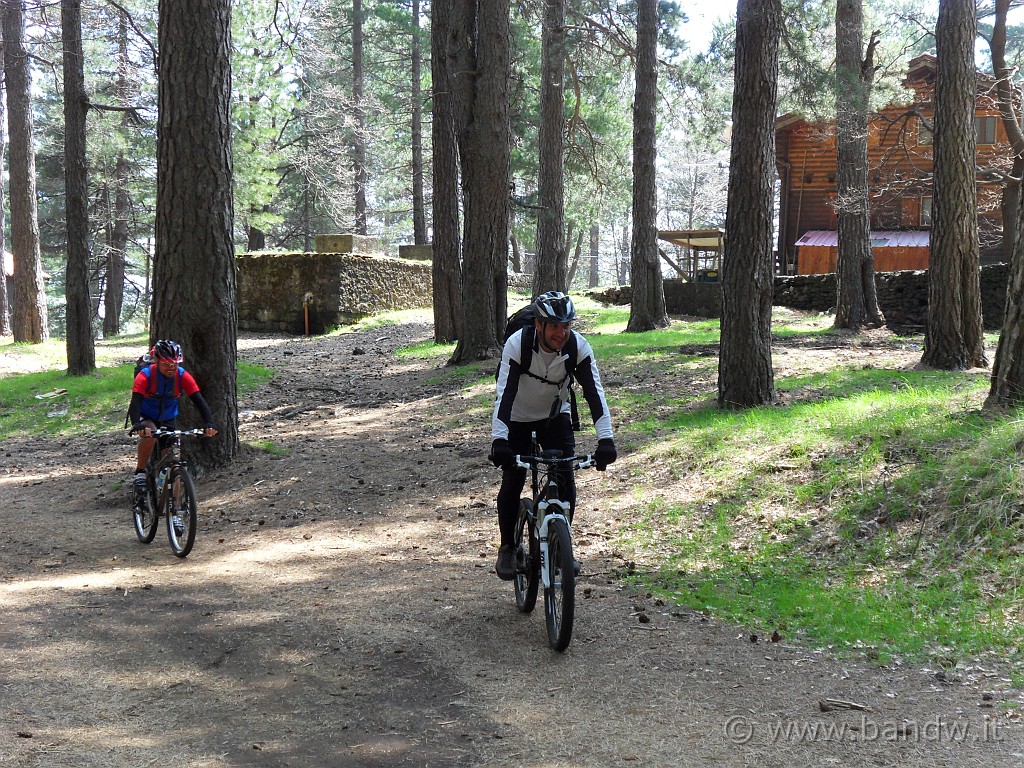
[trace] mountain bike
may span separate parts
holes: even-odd
[[[544,610],[549,643],[556,651],[563,652],[571,642],[574,619],[577,566],[573,555],[571,529],[571,509],[569,501],[560,499],[556,479],[558,470],[568,468],[573,472],[594,465],[593,455],[563,456],[560,450],[541,450],[534,433],[531,455],[515,455],[516,466],[530,470],[532,498],[521,498],[515,537],[516,574],[513,579],[517,609],[526,614],[534,609],[540,584],[544,586]]]
[[[135,531],[140,542],[150,544],[155,537],[161,516],[165,517],[169,543],[175,555],[182,559],[189,554],[194,544],[197,525],[197,499],[193,480],[189,472],[187,462],[180,454],[182,438],[205,436],[203,429],[181,430],[156,429],[150,433],[159,440],[149,459],[146,469],[146,493],[133,492],[132,512]]]

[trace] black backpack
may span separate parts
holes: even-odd
[[[568,349],[562,348],[569,358],[566,362],[566,377],[561,381],[552,381],[531,372],[530,368],[535,342],[535,318],[533,304],[531,303],[513,313],[507,320],[502,342],[506,342],[515,333],[521,329],[524,330],[520,364],[521,375],[526,375],[560,389],[567,381],[569,390],[570,414],[573,431],[580,431],[580,424],[574,388],[574,371],[578,361],[576,337],[571,334],[567,343]],[[555,403],[551,416],[554,417],[558,409]],[[497,379],[500,368],[500,361],[495,375]]]

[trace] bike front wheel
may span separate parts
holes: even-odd
[[[140,494],[133,491],[133,499],[132,508],[134,529],[140,542],[147,544],[151,543],[156,535],[159,517],[154,495],[148,488],[147,492]],[[152,478],[147,476],[147,485],[152,486]]]
[[[549,643],[556,651],[564,651],[570,643],[573,629],[575,600],[575,575],[570,531],[565,521],[561,519],[551,519],[548,525],[548,553],[547,564],[550,586],[545,589],[544,601]]]
[[[533,503],[531,499],[521,499],[515,538],[515,553],[516,573],[514,579],[514,584],[517,609],[526,614],[534,609],[538,592],[540,551],[538,538],[533,516]]]
[[[179,468],[173,470],[168,481],[169,486],[165,491],[165,509],[168,537],[172,550],[177,557],[184,558],[189,554],[194,544],[197,525],[197,503],[193,480],[186,470]]]

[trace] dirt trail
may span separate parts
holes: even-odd
[[[490,439],[478,392],[453,396],[438,379],[437,363],[396,358],[392,349],[430,336],[427,326],[401,326],[319,339],[247,338],[240,341],[241,357],[277,369],[271,384],[241,402],[243,440],[270,440],[287,454],[254,453],[198,482],[202,516],[195,550],[185,562],[172,557],[163,531],[149,547],[135,541],[123,488],[133,444],[117,429],[95,438],[9,442],[0,454],[0,766],[366,766],[521,766],[532,768],[627,766],[1020,766],[1024,760],[1024,728],[1006,713],[1022,706],[1000,669],[990,661],[963,664],[951,671],[841,659],[787,642],[752,641],[749,631],[658,603],[619,584],[612,536],[635,496],[629,474],[629,428],[620,428],[624,458],[607,473],[583,475],[576,534],[584,563],[573,644],[562,656],[548,649],[541,614],[518,615],[510,586],[492,575],[497,533],[491,506],[499,475],[484,459]],[[610,372],[609,381],[629,379],[625,372]]]

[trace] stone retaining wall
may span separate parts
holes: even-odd
[[[889,328],[898,333],[922,332],[927,324],[928,271],[901,271],[875,274],[879,305]],[[821,275],[777,276],[774,282],[773,305],[795,309],[822,312],[834,311],[836,295],[835,273]],[[670,314],[712,317],[721,317],[721,283],[692,283],[671,279],[665,281],[666,306]],[[986,330],[998,330],[1002,326],[1009,266],[1005,264],[982,265],[980,277],[983,321]],[[598,300],[612,304],[629,304],[631,293],[628,285],[589,292]]]
[[[345,253],[260,253],[237,256],[237,296],[239,329],[245,331],[303,334],[306,330],[307,294],[310,333],[320,333],[379,312],[432,306],[432,283],[431,264],[427,262]]]

